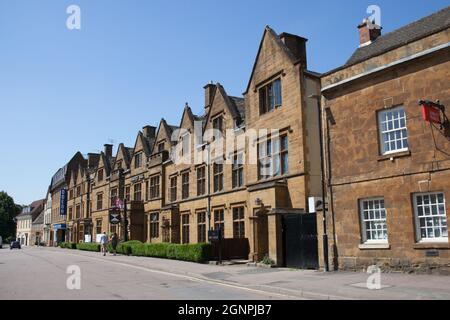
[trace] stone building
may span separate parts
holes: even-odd
[[[66,223],[67,217],[67,190],[70,180],[70,176],[74,170],[76,170],[80,164],[84,162],[85,160],[81,153],[77,152],[68,163],[57,171],[52,178],[50,187],[51,201],[52,201],[51,206],[52,213],[51,218],[52,229],[50,232],[50,240],[54,246],[61,242],[66,241],[66,235],[67,227]]]
[[[334,251],[335,267],[341,269],[357,269],[376,264],[391,268],[406,270],[417,268],[428,270],[449,265],[449,248],[447,224],[449,219],[450,183],[450,131],[448,119],[448,109],[450,105],[450,7],[382,36],[381,29],[365,21],[359,25],[360,45],[345,65],[321,76],[325,143],[328,147],[327,178],[329,185],[330,204],[329,227],[334,233],[334,247],[331,241],[330,253]],[[437,101],[448,108],[444,112],[432,107],[442,125],[425,120],[418,100]]]
[[[71,172],[68,188],[67,219],[67,228],[68,234],[66,240],[72,242],[91,242],[94,236],[93,231],[93,225],[91,217],[92,201],[91,196],[92,182],[97,169],[100,157],[100,154],[88,153],[88,159],[80,162],[78,168],[77,168]]]
[[[108,218],[110,201],[109,196],[110,189],[109,188],[109,182],[111,170],[115,159],[112,155],[113,146],[109,144],[104,144],[104,152],[101,152],[97,165],[90,181],[90,189],[91,191],[90,196],[92,203],[90,206],[90,212],[89,216],[92,220],[94,230],[93,231],[94,236],[95,236],[104,232],[108,232],[109,226],[109,222]],[[95,237],[91,240],[95,241]]]
[[[32,221],[31,232],[31,238],[30,245],[35,246],[39,246],[44,245],[44,217],[45,209],[43,206],[42,210],[38,216]]]
[[[247,258],[253,261],[269,259],[276,265],[300,266],[312,268],[319,268],[319,252],[316,216],[308,214],[308,197],[321,195],[320,151],[317,145],[319,111],[316,100],[310,97],[320,95],[320,75],[307,70],[306,39],[286,33],[278,34],[266,26],[244,97],[230,96],[219,82],[204,86],[205,99],[203,115],[195,115],[187,103],[178,126],[170,125],[162,118],[158,128],[146,126],[138,134],[132,149],[119,144],[116,156],[112,155],[113,146],[106,145],[96,164],[86,171],[86,161],[80,154],[70,168],[66,165],[52,180],[51,194],[54,225],[58,227],[57,240],[85,241],[86,229],[81,223],[93,227],[91,240],[95,241],[97,234],[118,232],[119,237],[149,242],[196,243],[208,241],[208,230],[222,230],[225,248],[229,257]],[[305,239],[309,239],[308,252],[296,252],[299,247],[298,227],[307,216],[312,226],[311,231],[304,227]],[[68,188],[68,219],[59,215],[60,190]],[[121,215],[119,224],[110,224],[109,214],[118,207]],[[300,255],[307,256],[308,265],[298,261]]]

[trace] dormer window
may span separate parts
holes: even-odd
[[[99,182],[103,181],[104,177],[104,173],[103,169],[99,169],[101,170],[98,170],[98,182]]]
[[[135,167],[136,169],[141,167],[142,165],[142,153],[139,153],[135,155]]]
[[[164,151],[164,142],[162,142],[158,144],[158,151],[159,153]]]
[[[222,116],[218,116],[212,120],[213,128],[213,129],[217,130],[221,132],[223,131],[223,118]]]
[[[277,79],[270,83],[259,89],[259,94],[260,114],[265,114],[265,113],[273,111],[274,109],[282,106],[281,80],[282,79]]]
[[[181,152],[182,156],[189,154],[189,150],[190,136],[188,133],[181,138],[182,148]]]

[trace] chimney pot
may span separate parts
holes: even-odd
[[[377,25],[369,20],[370,19],[364,19],[362,23],[358,25],[360,40],[360,47],[362,47],[370,44],[374,41],[379,37],[381,36],[381,33],[382,27]]]

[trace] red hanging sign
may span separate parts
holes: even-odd
[[[428,104],[424,103],[422,105],[422,114],[423,120],[434,123],[441,124],[441,121],[440,110]]]

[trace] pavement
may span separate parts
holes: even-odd
[[[143,257],[116,256],[108,255],[104,257],[100,253],[54,248],[24,248],[20,250],[0,249],[0,300],[9,299],[54,299],[58,300],[97,299],[190,300],[258,300],[287,299],[350,300],[354,299],[377,300],[446,300],[450,299],[450,276],[389,273],[379,275],[379,289],[368,289],[367,282],[370,274],[351,272],[325,272],[279,268],[263,268],[244,265],[231,265],[221,266]],[[67,286],[68,278],[72,275],[67,273],[69,266],[79,266],[81,289],[77,290],[69,290]]]

